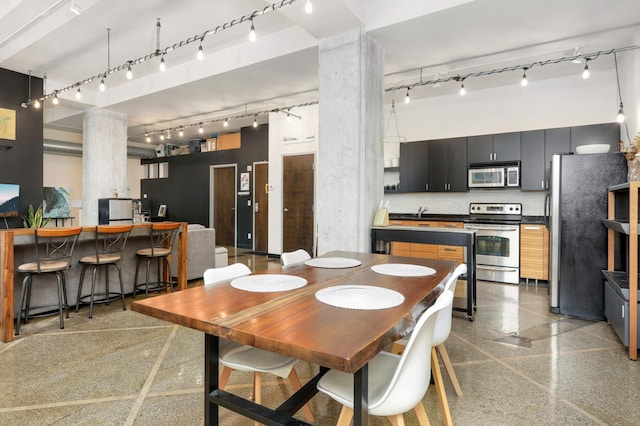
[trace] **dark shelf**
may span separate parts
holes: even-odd
[[[623,298],[625,301],[629,301],[629,286],[628,275],[626,272],[618,271],[613,271],[603,270],[602,273],[605,279],[611,283],[615,283],[615,288]],[[638,302],[640,302],[640,292],[638,295]],[[640,279],[640,273],[639,276]]]
[[[618,221],[606,219],[603,219],[602,221],[605,227],[609,229],[611,229],[617,232],[629,235],[630,230],[629,223],[627,222]]]
[[[385,166],[384,171],[387,172],[399,171],[400,168],[398,167],[386,167]]]
[[[625,182],[617,185],[614,185],[608,188],[608,191],[613,191],[628,190],[630,187],[629,182]]]
[[[4,149],[8,150],[13,148],[13,143],[9,142],[0,141],[0,148],[6,148]]]

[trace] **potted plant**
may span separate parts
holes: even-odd
[[[46,227],[49,223],[51,219],[50,217],[44,218],[43,212],[42,205],[39,205],[37,209],[34,209],[33,205],[29,205],[28,215],[23,215],[23,224],[25,228],[37,228]]]

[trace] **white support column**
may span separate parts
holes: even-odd
[[[377,207],[383,196],[383,145],[381,140],[383,124],[384,82],[384,54],[381,48],[369,38],[364,30],[357,30],[320,41],[319,50],[319,125],[317,175],[316,217],[318,233],[318,255],[334,250],[370,251],[370,230]]]
[[[127,115],[94,108],[85,113],[83,123],[83,196],[81,225],[90,226],[98,224],[98,198],[126,197],[127,177]]]

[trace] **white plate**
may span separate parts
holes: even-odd
[[[235,288],[238,289],[251,292],[275,292],[291,290],[303,287],[307,284],[307,280],[298,276],[279,274],[257,274],[255,275],[250,275],[237,278],[231,281],[230,285]]]
[[[576,154],[589,154],[608,153],[610,149],[610,144],[591,144],[589,145],[582,145],[576,147]]]
[[[391,263],[387,264],[380,264],[372,266],[371,268],[374,272],[386,275],[408,277],[412,277],[427,276],[435,274],[435,270],[426,266],[410,264],[396,264]]]
[[[375,286],[355,285],[344,285],[330,287],[317,291],[315,295],[318,300],[324,303],[335,307],[359,310],[376,310],[392,308],[401,304],[404,302],[404,296],[399,292],[389,289]]]
[[[348,268],[355,267],[361,265],[361,261],[357,259],[350,258],[334,257],[323,257],[319,258],[309,259],[303,263],[308,266],[323,268]]]

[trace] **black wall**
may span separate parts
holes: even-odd
[[[20,184],[19,218],[7,218],[7,224],[9,228],[18,228],[23,227],[21,216],[27,214],[29,203],[36,207],[43,201],[43,107],[36,109],[32,106],[22,109],[21,104],[27,101],[29,92],[29,79],[27,75],[4,69],[0,69],[0,108],[16,110],[16,141],[0,139],[0,183]],[[42,95],[42,79],[31,77],[31,99]],[[0,228],[5,228],[5,221],[0,219]]]
[[[168,178],[141,180],[141,196],[147,195],[149,208],[154,216],[160,204],[167,204],[168,219],[202,224],[209,225],[210,165],[237,164],[237,187],[240,191],[240,174],[248,171],[246,166],[252,166],[254,162],[268,161],[268,123],[255,128],[247,127],[241,129],[241,149],[206,152],[147,160],[141,160],[142,164],[161,162],[169,162]],[[247,238],[249,233],[253,234],[253,223],[252,206],[247,206],[247,201],[253,199],[253,188],[250,186],[250,195],[237,195],[237,247],[251,249],[254,242]],[[253,171],[249,182],[253,185]]]

